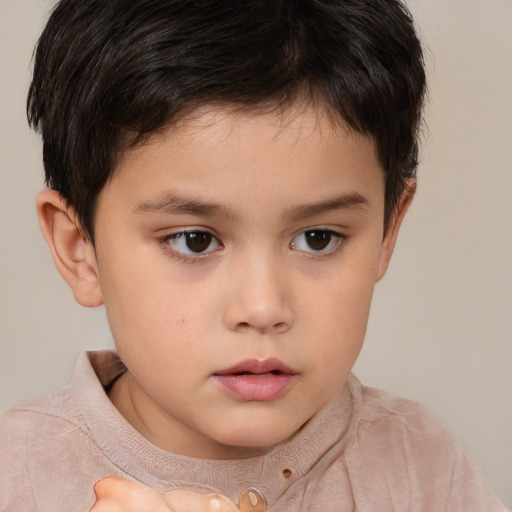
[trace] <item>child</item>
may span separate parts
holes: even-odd
[[[374,283],[384,276],[402,220],[414,195],[418,128],[424,91],[421,51],[407,11],[395,1],[255,1],[65,0],[58,4],[39,43],[29,101],[29,120],[42,132],[48,188],[37,200],[41,226],[57,267],[82,306],[105,305],[117,351],[85,354],[79,362],[70,389],[6,413],[2,426],[2,510],[131,510],[214,510],[233,510],[241,490],[254,485],[266,499],[269,510],[504,510],[477,467],[465,457],[455,439],[418,405],[363,386],[349,373],[362,345]],[[134,481],[100,480],[112,476]]]

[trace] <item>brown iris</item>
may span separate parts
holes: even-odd
[[[320,251],[326,248],[329,244],[332,238],[331,232],[324,230],[314,230],[305,232],[306,242],[310,248],[316,251]]]
[[[212,240],[212,236],[210,233],[197,231],[198,232],[189,232],[185,233],[186,241],[187,248],[194,252],[198,253],[203,252],[208,249],[211,244]]]

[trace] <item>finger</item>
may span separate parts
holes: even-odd
[[[167,492],[163,495],[164,499],[169,507],[176,512],[186,511],[203,512],[240,512],[237,506],[230,500],[226,497],[216,493],[204,495],[188,490],[173,490]]]
[[[93,507],[89,512],[126,512],[123,505],[113,501],[109,499],[105,500],[106,499],[101,499],[98,501],[96,501]]]
[[[97,498],[96,504],[92,510],[94,512],[170,512],[168,507],[162,495],[156,491],[138,482],[123,479],[108,477],[97,482],[94,487]]]
[[[139,490],[148,488],[142,484],[134,481],[113,477],[107,477],[98,481],[94,486],[94,491],[97,498],[117,497],[125,493],[130,493]]]

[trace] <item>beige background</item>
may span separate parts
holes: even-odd
[[[427,47],[430,93],[418,195],[404,227],[389,274],[377,288],[366,345],[355,370],[364,383],[385,388],[395,394],[419,400],[451,426],[467,450],[484,469],[501,498],[512,508],[512,39],[512,0],[409,0]],[[0,0],[0,391],[0,410],[56,389],[68,382],[79,351],[112,346],[102,309],[88,310],[75,304],[68,289],[55,270],[39,232],[33,205],[35,195],[43,186],[39,139],[25,126],[24,107],[32,49],[52,0]]]

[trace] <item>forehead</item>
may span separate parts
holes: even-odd
[[[105,189],[121,187],[125,199],[131,198],[140,201],[158,199],[158,195],[173,194],[177,191],[196,196],[200,195],[209,201],[228,202],[244,197],[248,199],[255,198],[262,203],[274,200],[283,204],[306,203],[307,196],[328,197],[334,188],[338,192],[354,192],[383,197],[384,174],[378,161],[373,139],[356,132],[340,121],[335,122],[324,110],[308,105],[296,104],[290,108],[261,112],[247,111],[225,107],[201,107],[164,131],[154,135],[143,145],[126,151],[122,156],[111,181]]]

